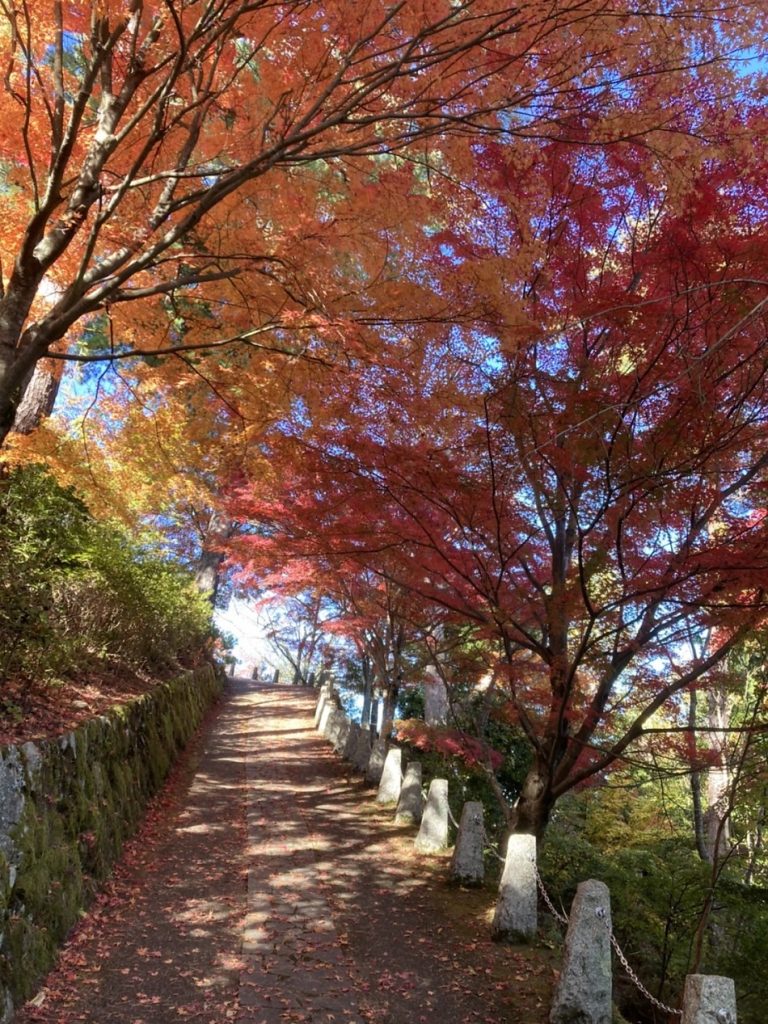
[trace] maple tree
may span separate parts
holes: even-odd
[[[524,730],[534,760],[511,818],[516,828],[540,833],[558,796],[600,775],[650,738],[658,745],[684,710],[680,697],[690,686],[714,682],[729,652],[765,618],[768,577],[768,526],[764,512],[768,462],[768,389],[766,351],[766,199],[760,144],[750,161],[738,142],[703,161],[675,191],[652,175],[645,154],[629,145],[595,159],[552,141],[523,170],[490,144],[477,155],[507,187],[517,173],[529,179],[527,221],[508,225],[532,240],[528,274],[499,275],[487,297],[490,309],[508,311],[498,333],[453,329],[442,336],[414,331],[395,340],[374,366],[360,363],[344,388],[317,398],[323,414],[285,430],[270,443],[291,479],[271,497],[241,493],[233,508],[268,523],[274,544],[302,558],[353,560],[444,613],[446,623],[470,624],[496,654],[495,680],[506,700],[506,717]],[[458,240],[453,239],[448,261],[457,264]]]
[[[762,21],[762,4],[748,5],[729,23],[716,4],[674,2],[657,11],[636,11],[631,4],[530,4],[522,11],[493,0],[412,4],[250,0],[85,2],[3,0],[4,81],[0,95],[3,239],[0,308],[0,435],[5,436],[40,359],[119,362],[139,354],[172,382],[195,369],[196,360],[227,365],[233,344],[243,347],[242,365],[270,372],[278,360],[314,357],[335,363],[347,351],[376,338],[368,330],[383,323],[440,322],[478,316],[455,289],[451,303],[423,282],[399,280],[387,261],[424,247],[424,223],[448,208],[460,212],[470,140],[486,134],[509,140],[590,135],[598,147],[633,135],[673,157],[691,132],[686,89],[694,74],[701,89],[725,101],[732,86],[722,63]]]

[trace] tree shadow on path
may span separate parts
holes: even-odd
[[[375,807],[371,793],[311,728],[315,694],[290,687],[264,687],[236,679],[225,701],[186,753],[137,836],[128,844],[115,875],[69,942],[39,997],[16,1017],[19,1024],[68,1024],[77,1020],[105,1024],[161,1024],[184,1020],[220,1024],[284,1024],[289,1021],[386,1024],[545,1023],[553,974],[551,958],[542,951],[494,944],[489,940],[487,917],[494,895],[489,891],[467,892],[447,886],[445,858],[419,858],[412,850],[414,830],[393,825],[392,811]]]

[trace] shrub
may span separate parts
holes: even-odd
[[[181,656],[201,651],[210,636],[210,608],[183,570],[136,543],[119,527],[95,520],[73,490],[62,488],[40,467],[18,469],[0,482],[0,678],[19,677],[46,679],[105,664],[152,670],[173,664]]]

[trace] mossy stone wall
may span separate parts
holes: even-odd
[[[210,665],[158,686],[152,691],[55,739],[0,748],[0,1024],[10,1021],[15,1007],[31,996],[54,960],[58,948],[118,856],[124,841],[136,829],[146,806],[220,690],[220,683]]]

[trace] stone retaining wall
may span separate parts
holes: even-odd
[[[221,689],[211,665],[162,685],[58,738],[0,748],[0,1024],[11,1021],[14,1008],[30,996],[55,959],[57,949],[118,856],[125,839],[136,829],[146,806]]]

